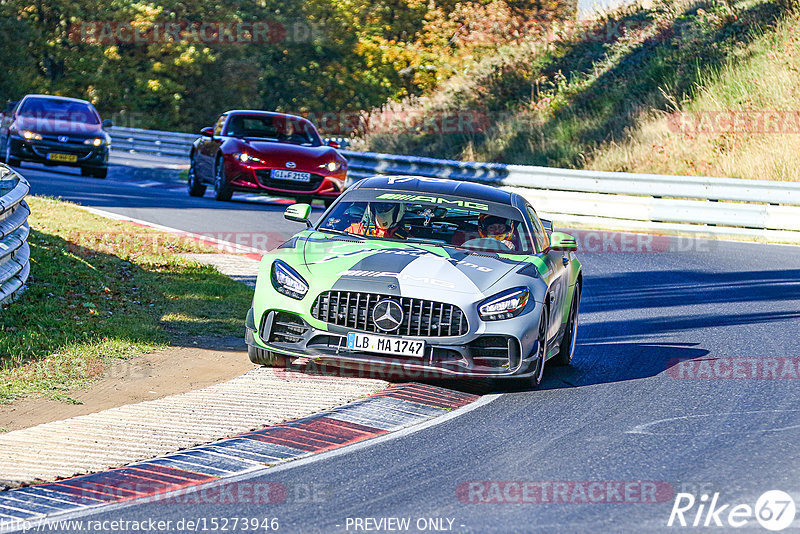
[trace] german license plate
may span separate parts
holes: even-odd
[[[275,179],[292,181],[301,182],[310,182],[311,174],[306,172],[293,171],[287,170],[275,169],[271,171],[271,177]]]
[[[72,163],[77,162],[77,155],[73,154],[53,153],[47,153],[47,159],[51,161],[69,162]]]
[[[349,332],[347,340],[347,349],[349,350],[387,354],[420,357],[424,357],[425,345],[425,341],[409,340],[353,332]]]

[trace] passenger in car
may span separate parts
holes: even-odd
[[[482,238],[490,238],[495,239],[501,242],[511,250],[516,248],[514,241],[514,230],[513,223],[502,217],[484,214],[479,217],[479,233]]]

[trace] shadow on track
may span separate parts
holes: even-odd
[[[681,307],[702,304],[773,302],[800,300],[800,269],[785,270],[707,273],[694,271],[642,271],[587,278],[587,289],[591,284],[591,292],[586,294],[581,306],[581,313],[632,309]],[[708,316],[709,324],[699,324],[695,327],[743,323],[726,321],[725,317],[735,318],[739,315],[726,316]],[[637,322],[625,321],[626,325]],[[656,328],[650,333],[661,331]]]
[[[800,317],[800,311],[757,311],[737,306],[721,306],[727,304],[762,304],[800,300],[800,269],[710,273],[680,270],[670,271],[645,271],[586,277],[586,291],[580,308],[584,318],[593,313],[646,309],[673,309],[669,315],[593,321],[584,320],[579,329],[575,360],[570,367],[547,366],[541,390],[576,387],[649,378],[661,374],[679,361],[707,357],[710,351],[699,347],[707,332],[720,327],[797,321]],[[526,386],[500,380],[463,381],[438,381],[434,384],[466,392],[481,394],[528,391]],[[680,309],[703,304],[717,305],[718,313],[688,314]],[[674,334],[686,331],[685,341],[679,342],[653,340],[657,336]],[[732,309],[744,313],[729,313]]]

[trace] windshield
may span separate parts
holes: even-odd
[[[435,203],[421,202],[385,201],[379,197],[372,201],[340,202],[335,208],[318,226],[318,230],[339,232],[381,239],[407,241],[444,246],[453,246],[479,251],[521,254],[533,253],[530,235],[520,215],[514,217],[515,209],[505,206],[500,210],[493,210],[490,204],[462,203],[488,209],[471,209],[461,206],[443,206]]]
[[[45,98],[28,98],[22,105],[19,112],[19,115],[32,118],[73,122],[78,122],[90,124],[99,124],[100,120],[94,108],[89,103],[68,100]]]
[[[322,142],[314,128],[307,122],[298,118],[278,116],[235,115],[229,119],[225,135],[242,138],[300,145],[305,146],[320,146]]]

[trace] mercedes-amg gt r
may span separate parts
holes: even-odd
[[[333,368],[376,371],[421,378],[466,377],[520,377],[538,386],[546,362],[569,364],[574,353],[582,277],[576,242],[570,235],[552,231],[552,223],[540,220],[531,204],[520,195],[477,183],[404,176],[380,176],[361,180],[345,191],[314,225],[309,221],[310,206],[298,203],[287,208],[285,218],[308,226],[262,259],[252,307],[246,321],[246,340],[252,362],[265,365],[291,365],[292,358],[304,358]]]

